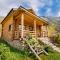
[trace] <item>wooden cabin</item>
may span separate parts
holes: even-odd
[[[32,37],[37,38],[44,37],[48,37],[48,29],[47,31],[48,22],[41,18],[36,15],[32,9],[27,9],[21,6],[19,8],[15,9],[14,8],[12,9],[11,10],[4,19],[1,24],[2,24],[2,37],[7,40],[19,40],[21,38],[26,38],[26,35],[27,37],[29,33]]]

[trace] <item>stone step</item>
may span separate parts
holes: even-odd
[[[60,48],[59,48],[52,43],[51,42],[49,38],[40,38],[40,42],[41,40],[44,44],[48,44],[47,45],[52,47],[52,48],[58,52],[60,52]]]

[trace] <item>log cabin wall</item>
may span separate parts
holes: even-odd
[[[11,13],[6,19],[7,21],[2,24],[3,28],[2,29],[3,34],[2,32],[2,37],[6,40],[12,40],[13,34],[13,17]]]

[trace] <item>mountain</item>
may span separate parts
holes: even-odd
[[[42,18],[49,22],[50,26],[52,24],[57,28],[55,28],[59,33],[60,31],[60,17],[44,17]]]
[[[60,32],[60,17],[47,17],[49,21],[50,24],[54,24],[55,26],[56,31]]]
[[[50,17],[52,16],[47,17],[43,16],[42,18],[47,21],[49,22],[48,29],[48,36],[52,37],[50,36],[55,35],[57,35],[55,34],[60,33],[60,17]]]

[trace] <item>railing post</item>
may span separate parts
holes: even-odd
[[[43,23],[41,26],[41,37],[43,37]]]
[[[23,38],[24,34],[24,14],[22,12],[21,19],[21,38]]]
[[[34,19],[34,25],[35,37],[36,39],[36,21]]]
[[[47,37],[48,36],[47,27],[46,25],[42,25],[41,28],[41,37]]]

